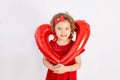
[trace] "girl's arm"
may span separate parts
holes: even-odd
[[[79,54],[76,58],[75,56],[75,64],[67,66],[62,65],[64,64],[59,64],[54,67],[54,73],[62,74],[63,73],[68,72],[75,71],[79,69],[80,69],[81,65],[81,58]]]
[[[54,65],[50,63],[47,59],[48,58],[43,57],[43,64],[49,69],[53,71],[54,69]]]
[[[80,69],[81,65],[81,56],[80,55],[76,57],[75,58],[75,64],[68,66],[66,66],[66,71],[68,72],[72,71],[76,71],[76,70]]]

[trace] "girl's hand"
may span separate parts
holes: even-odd
[[[65,66],[62,64],[58,64],[54,66],[54,73],[61,74],[66,72],[66,66]]]

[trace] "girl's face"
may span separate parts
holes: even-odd
[[[55,32],[58,38],[58,39],[62,40],[66,40],[69,39],[69,38],[71,31],[70,23],[66,20],[65,20],[61,22],[59,22],[59,23],[55,25]]]

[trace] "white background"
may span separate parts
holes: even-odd
[[[90,24],[91,28],[91,34],[88,42],[86,46],[85,47],[86,51],[81,55],[82,57],[82,66],[80,70],[78,70],[78,80],[120,80],[119,74],[120,74],[120,42],[120,35],[119,37],[120,31],[120,22],[119,24],[120,18],[120,7],[119,5],[120,1],[118,0],[65,0],[0,0],[0,80],[45,80],[46,72],[47,68],[43,65],[42,60],[42,55],[38,49],[35,42],[34,38],[34,34],[37,27],[42,24],[46,23],[50,23],[49,22],[53,15],[59,12],[69,12],[70,15],[76,20],[80,19],[81,20],[85,20]]]

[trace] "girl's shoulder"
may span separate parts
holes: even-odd
[[[72,40],[69,42],[72,44],[74,44],[74,41]]]
[[[55,42],[57,41],[52,40],[48,43],[53,44],[57,43]]]

